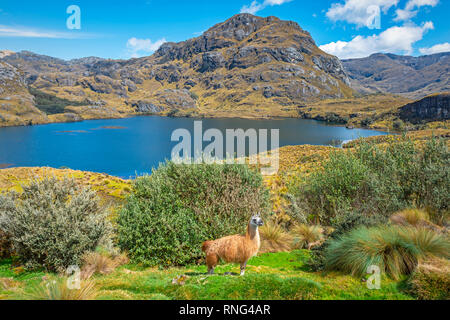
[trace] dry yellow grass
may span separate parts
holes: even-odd
[[[276,223],[268,220],[264,226],[260,228],[261,242],[261,247],[259,251],[260,253],[275,252],[281,252],[290,251],[292,248],[292,237],[283,227]]]
[[[83,263],[82,271],[81,271],[83,279],[87,279],[96,274],[100,274],[104,275],[112,273],[118,267],[128,263],[129,261],[125,253],[119,254],[114,256],[106,252],[89,252],[84,255],[82,259]]]
[[[311,249],[312,247],[320,245],[324,239],[324,230],[321,226],[317,225],[311,225],[301,224],[299,225],[295,225],[290,232],[292,234],[294,241],[294,246],[299,249],[308,248],[306,249]]]
[[[68,286],[68,282],[66,278],[58,278],[44,281],[37,286],[33,287],[31,291],[24,294],[24,297],[29,300],[94,300],[98,295],[98,290],[93,280],[84,280],[80,281],[80,285],[79,289],[73,289]]]
[[[27,184],[34,178],[39,178],[47,176],[54,176],[58,178],[68,177],[73,178],[79,183],[83,185],[92,187],[103,198],[107,200],[115,200],[115,201],[123,199],[131,190],[131,182],[126,180],[104,174],[66,169],[57,169],[46,167],[19,167],[15,168],[0,169],[0,192],[5,191],[12,191],[21,192],[22,190],[21,184]]]

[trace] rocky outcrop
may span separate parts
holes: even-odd
[[[444,93],[442,94],[437,94],[426,97],[420,100],[406,105],[400,108],[399,115],[402,120],[410,122],[415,124],[425,122],[450,120],[450,93]]]
[[[136,112],[141,113],[158,113],[164,110],[165,109],[152,103],[147,101],[138,101],[132,103],[132,107],[134,108]]]
[[[0,126],[9,125],[27,125],[35,123],[44,123],[48,121],[47,116],[34,106],[34,98],[28,91],[25,77],[21,71],[8,63],[0,61]]]

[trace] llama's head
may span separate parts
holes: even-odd
[[[260,213],[257,214],[253,216],[252,217],[250,221],[250,226],[251,224],[254,228],[255,227],[263,226],[264,223],[261,217],[260,218]]]

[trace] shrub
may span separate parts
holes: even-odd
[[[292,246],[292,237],[283,227],[278,224],[271,222],[266,222],[264,226],[259,229],[261,237],[261,245],[260,252],[264,253],[269,252],[280,252],[289,251]]]
[[[89,105],[89,101],[78,102],[76,101],[71,101],[67,99],[60,98],[54,95],[52,95],[31,87],[29,87],[30,94],[34,96],[36,107],[40,110],[44,112],[49,115],[56,114],[65,113],[65,107],[70,106],[82,106]]]
[[[443,257],[448,257],[450,247],[448,239],[427,229],[405,228],[393,226],[385,226],[372,228],[362,227],[354,230],[344,235],[337,239],[332,239],[325,251],[325,268],[329,270],[339,270],[357,276],[361,276],[365,274],[369,266],[374,265],[378,266],[382,271],[392,278],[397,279],[404,274],[410,274],[416,267],[419,259],[428,255],[433,255]]]
[[[416,205],[421,208],[426,208],[430,214],[430,218],[435,222],[442,225],[448,217],[450,202],[450,154],[445,140],[432,138],[425,144],[423,152],[419,153],[416,158],[417,165],[413,173],[412,189]]]
[[[8,235],[1,230],[0,231],[0,259],[8,258],[10,257],[12,252],[11,243]]]
[[[291,233],[294,238],[294,244],[297,248],[302,249],[304,248],[311,249],[312,247],[320,245],[324,238],[324,232],[323,228],[317,225],[311,225],[301,224],[293,227]]]
[[[422,300],[450,300],[450,262],[446,259],[432,257],[420,262],[418,267],[409,280],[409,287],[407,291],[411,294]]]
[[[450,199],[450,155],[445,142],[432,139],[421,148],[417,147],[409,140],[405,138],[402,142],[393,143],[385,148],[366,142],[359,143],[354,150],[334,152],[324,165],[322,170],[317,171],[304,179],[295,179],[301,183],[290,187],[290,191],[294,195],[293,208],[304,210],[302,215],[323,225],[338,225],[352,212],[366,216],[376,215],[387,218],[395,212],[416,205],[430,212],[432,220],[438,223],[443,223],[448,215]]]
[[[262,176],[244,165],[196,164],[191,165],[168,162],[148,176],[139,178],[135,181],[133,190],[119,216],[119,243],[122,248],[127,250],[131,259],[135,262],[151,265],[180,265],[195,262],[202,256],[201,245],[203,241],[237,233],[243,233],[252,214],[260,211],[264,214],[269,209],[268,192],[263,183]]]
[[[100,243],[109,237],[111,230],[110,224],[106,218],[107,213],[100,207],[95,192],[88,188],[81,187],[72,179],[59,180],[55,178],[46,178],[41,181],[32,181],[30,185],[23,185],[23,194],[9,193],[0,197],[0,228],[9,235],[14,251],[27,268],[44,268],[50,271],[62,271],[70,265],[79,265],[82,256],[85,252],[94,250]]]
[[[393,129],[397,131],[403,131],[405,128],[405,123],[400,119],[398,119],[393,122]]]

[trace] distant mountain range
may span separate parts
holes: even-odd
[[[342,62],[351,80],[353,88],[363,93],[368,93],[381,92],[399,94],[414,99],[422,98],[429,94],[450,91],[450,52],[436,54],[417,57],[378,53],[366,58],[343,60]]]
[[[309,33],[293,21],[283,21],[275,17],[262,18],[247,14],[240,14],[212,27],[201,36],[178,43],[164,43],[152,56],[127,60],[114,60],[91,57],[67,61],[25,51],[17,53],[6,51],[0,52],[0,125],[39,123],[97,118],[123,117],[131,114],[150,113],[181,116],[250,117],[299,116],[305,106],[327,100],[351,99],[358,95],[357,91],[365,93],[385,92],[400,94],[413,98],[422,97],[431,92],[449,91],[449,53],[416,58],[382,54],[377,54],[367,58],[341,61],[337,58],[320,50]],[[17,86],[10,85],[17,80]]]

